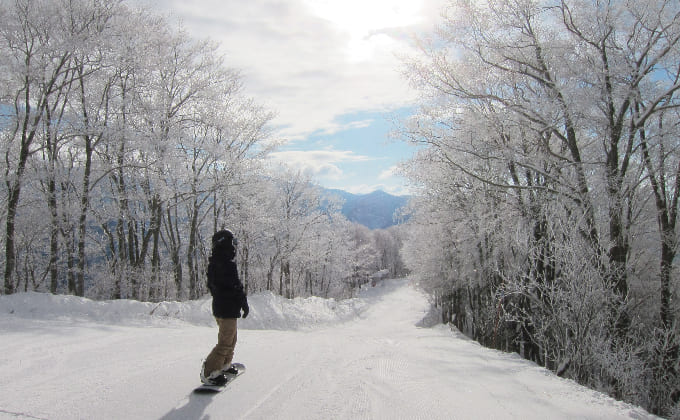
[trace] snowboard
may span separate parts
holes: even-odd
[[[214,393],[218,393],[224,391],[228,385],[232,383],[237,377],[242,375],[246,370],[245,364],[239,363],[232,363],[232,366],[238,370],[238,374],[224,374],[227,378],[227,382],[223,385],[218,386],[214,385],[208,385],[204,384],[194,389],[193,393],[203,393],[207,394]]]

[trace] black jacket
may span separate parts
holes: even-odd
[[[217,254],[213,254],[210,258],[207,271],[208,283],[208,287],[213,297],[212,307],[213,315],[219,318],[240,318],[242,309],[245,317],[249,310],[247,299],[243,286],[239,278],[236,263],[226,256]]]

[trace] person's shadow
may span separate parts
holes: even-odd
[[[204,411],[211,402],[213,398],[214,394],[200,394],[193,392],[191,392],[186,400],[185,398],[186,403],[181,406],[173,408],[173,409],[159,419],[160,420],[209,420],[211,416],[207,415],[204,416]]]

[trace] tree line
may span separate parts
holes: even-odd
[[[364,283],[372,272],[387,268],[399,270],[396,260],[381,257],[396,254],[381,238],[395,232],[368,232],[342,218],[336,198],[326,196],[305,174],[268,165],[267,156],[277,145],[269,127],[274,114],[245,95],[238,69],[228,67],[214,42],[194,39],[165,19],[120,0],[0,0],[0,145],[3,157],[0,208],[6,220],[0,228],[3,245],[3,294],[34,290],[102,298],[130,298],[147,300],[194,299],[206,294],[205,269],[211,234],[221,228],[231,228],[239,240],[238,266],[248,291],[271,290],[289,297],[301,295],[346,296],[354,286]]]
[[[444,319],[487,346],[513,351],[562,375],[665,416],[680,416],[680,395],[678,314],[677,217],[680,188],[680,97],[680,5],[672,1],[513,0],[472,2],[451,0],[437,32],[421,43],[422,56],[407,59],[405,73],[421,94],[418,113],[400,124],[399,136],[420,146],[418,154],[402,167],[419,193],[412,206],[411,231],[404,253],[407,266],[417,274],[442,308]]]

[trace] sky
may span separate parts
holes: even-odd
[[[177,21],[195,38],[208,38],[219,43],[226,65],[239,69],[242,73],[245,93],[277,114],[272,123],[275,138],[282,141],[282,146],[270,156],[273,161],[282,162],[311,175],[313,180],[323,187],[341,189],[360,195],[380,189],[397,195],[409,194],[407,181],[395,173],[395,167],[414,153],[414,147],[389,137],[395,118],[403,118],[413,111],[416,95],[402,74],[404,67],[400,57],[417,55],[416,36],[427,36],[439,22],[445,0],[136,0],[150,9]]]

